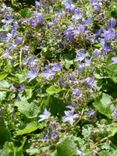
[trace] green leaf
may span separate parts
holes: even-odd
[[[11,135],[9,130],[6,126],[2,117],[0,117],[0,146],[4,144],[4,142],[10,140]]]
[[[6,80],[2,80],[1,82],[0,80],[0,89],[7,89],[11,86],[10,85]]]
[[[0,101],[1,101],[5,100],[6,96],[6,92],[2,91],[0,91]]]
[[[26,124],[25,128],[20,130],[15,134],[17,135],[22,135],[30,133],[38,129],[39,125],[38,122],[34,121],[31,122]]]
[[[13,142],[5,142],[4,147],[0,152],[0,156],[24,156],[23,151],[23,147],[25,143],[26,139],[24,138],[22,142],[22,145],[20,147],[16,147]]]
[[[110,79],[114,81],[113,82],[117,83],[117,64],[111,64],[107,66],[106,69]]]
[[[97,109],[96,110],[107,117],[111,119],[112,117],[112,113],[114,109],[113,104],[112,106],[111,96],[110,96],[107,94],[103,93],[101,96],[97,97],[94,103],[93,102],[93,106]]]
[[[106,150],[105,152],[105,150],[101,152],[100,155],[101,156],[117,156],[117,150],[115,150],[111,151],[111,152]]]
[[[74,64],[74,61],[72,60],[65,59],[64,62],[66,69],[69,69],[71,66],[72,65]]]
[[[55,116],[59,116],[60,117],[64,115],[65,107],[66,106],[64,102],[63,104],[63,101],[58,98],[55,97],[51,95],[52,96],[48,96],[48,98],[46,100],[44,99],[41,104],[41,109],[45,110],[43,109],[48,108],[49,108],[52,115]]]
[[[78,155],[77,150],[78,149],[77,146],[74,141],[73,138],[69,137],[66,137],[64,140],[57,145],[57,156],[77,156]]]
[[[27,88],[26,90],[25,88],[26,95],[29,100],[32,96],[33,94],[33,89],[31,88]]]
[[[108,125],[109,137],[110,137],[114,136],[117,132],[117,124],[115,123]]]
[[[32,103],[28,103],[27,99],[25,97],[21,97],[21,100],[20,101],[16,101],[15,104],[15,106],[17,106],[19,111],[23,114],[28,118],[36,118],[38,114],[40,109],[39,108],[36,104]]]
[[[46,89],[46,92],[51,95],[54,94],[56,94],[64,90],[64,89],[59,86],[55,85],[54,86],[50,86],[50,87]]]
[[[5,79],[7,77],[8,73],[1,73],[0,76],[0,81]]]
[[[112,2],[109,8],[109,12],[113,18],[114,17],[116,20],[117,18],[117,2]]]
[[[20,83],[24,83],[22,82],[26,81],[26,76],[27,72],[26,74],[27,71],[22,71],[22,73],[18,73],[15,75],[19,82]]]
[[[33,12],[28,8],[24,8],[20,10],[20,14],[22,17],[27,18],[31,17],[31,16]]]

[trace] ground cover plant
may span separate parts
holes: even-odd
[[[113,0],[42,0],[38,1],[32,0],[1,0],[0,3],[0,156],[117,156],[117,28],[117,2]]]

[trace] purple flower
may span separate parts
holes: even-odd
[[[60,139],[59,138],[59,136],[57,132],[56,131],[52,131],[51,133],[51,137],[56,140]]]
[[[19,26],[17,21],[16,20],[13,24],[12,29],[13,31],[17,31],[17,30]]]
[[[6,32],[2,32],[0,35],[0,40],[3,42],[7,42],[7,33]]]
[[[90,0],[91,4],[94,8],[97,12],[100,8],[101,6],[101,5],[98,0]]]
[[[56,74],[54,70],[53,72],[50,68],[46,69],[42,74],[45,78],[46,77],[47,80],[53,78],[55,75]]]
[[[26,59],[26,64],[30,64],[30,63],[34,62],[35,58],[35,56],[33,55],[29,57]]]
[[[84,60],[86,56],[85,51],[83,48],[81,52],[77,51],[76,52],[76,60],[81,62],[82,61]]]
[[[96,59],[99,55],[100,50],[96,49],[94,51],[94,55],[93,59]]]
[[[78,88],[74,88],[76,89],[73,89],[73,91],[72,95],[76,95],[79,96],[80,94],[80,92]]]
[[[91,62],[92,58],[88,59],[85,59],[85,61],[84,66],[87,67],[91,65]]]
[[[114,39],[116,35],[115,36],[115,32],[111,29],[107,29],[109,30],[104,30],[104,34],[103,32],[102,37],[103,37],[107,40],[109,40]]]
[[[112,57],[111,59],[115,65],[116,63],[117,65],[117,57]]]
[[[30,18],[29,22],[31,26],[36,27],[37,25],[36,19],[34,18]]]
[[[96,111],[94,110],[89,110],[91,111],[87,111],[89,112],[87,113],[89,117],[94,117],[96,115]]]
[[[51,114],[46,108],[43,113],[44,114],[39,115],[39,118],[41,119],[38,120],[39,122],[44,120],[48,120],[50,117]]]
[[[63,122],[69,122],[72,126],[73,124],[78,117],[78,114],[74,114],[75,108],[71,106],[67,106],[67,107],[69,110],[68,111],[64,111],[65,115],[62,119],[63,119]]]
[[[38,24],[41,25],[44,23],[44,18],[42,13],[36,13],[32,15],[34,16],[30,18],[29,21],[30,25],[34,27],[36,27]]]
[[[87,25],[91,24],[92,20],[92,17],[89,17],[88,19],[83,22],[83,25],[87,26]]]
[[[65,3],[65,9],[70,10],[71,5],[69,3]]]
[[[39,3],[41,2],[35,1],[35,4],[36,10],[40,8],[41,4]]]
[[[13,21],[13,18],[9,16],[6,17],[6,18],[1,21],[5,24],[8,25]]]
[[[70,74],[69,80],[70,78],[72,84],[73,83],[75,82],[75,75],[74,74]]]
[[[106,53],[107,52],[112,51],[112,48],[111,43],[107,42],[104,42],[103,49]]]
[[[15,41],[17,42],[15,43],[21,44],[23,40],[22,37],[17,37]]]
[[[16,49],[17,46],[15,44],[11,43],[9,45],[9,49],[13,50]]]
[[[71,41],[72,43],[74,40],[74,35],[73,30],[74,32],[74,28],[71,24],[71,27],[70,25],[66,31],[65,29],[64,36],[65,34],[65,39],[67,39]]]
[[[108,26],[109,30],[110,28],[114,28],[116,25],[116,20],[113,18],[112,18],[108,20]]]
[[[36,68],[30,67],[30,70],[28,74],[27,73],[27,77],[30,81],[37,77],[38,75],[39,70],[37,66]]]
[[[25,88],[24,84],[20,84],[18,90],[18,92],[23,93],[25,89]]]
[[[62,68],[61,64],[57,63],[59,64],[54,64],[51,69],[51,70],[57,72],[55,71],[60,71]]]
[[[78,29],[79,33],[84,33],[85,32],[85,28],[84,25],[79,25],[77,29]]]
[[[80,8],[76,7],[78,8],[75,8],[74,13],[80,15],[78,14],[82,14],[82,10],[81,12]]]
[[[59,71],[63,68],[62,67],[59,63],[57,64],[53,64],[51,68],[47,65],[45,68],[47,69],[41,74],[47,78],[45,79],[49,79],[54,77],[57,71]]]
[[[73,22],[76,23],[77,23],[77,22],[80,18],[81,20],[83,15],[81,13],[79,14],[74,14],[72,17]]]
[[[91,86],[93,83],[95,79],[94,77],[90,78],[89,76],[86,80],[87,84]]]
[[[44,18],[42,13],[38,13],[33,15],[36,17],[37,23],[38,24],[42,25],[44,22]]]

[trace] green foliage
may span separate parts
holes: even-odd
[[[117,64],[111,64],[107,66],[107,72],[109,76],[109,78],[113,80],[114,83],[117,83]]]
[[[111,102],[112,97],[107,94],[103,93],[101,95],[96,98],[94,103],[93,104],[93,105],[99,113],[100,113],[111,119],[112,117],[112,113],[114,110],[114,106],[112,104],[112,100]]]
[[[21,12],[19,12],[22,17],[27,18],[31,17],[31,16],[33,12],[28,8],[24,8],[19,11]]]
[[[65,103],[60,99],[52,95],[48,96],[46,100],[43,100],[41,106],[43,110],[45,107],[49,108],[52,115],[62,117],[64,113],[65,107]]]
[[[117,56],[116,33],[117,25],[116,21],[117,17],[117,2],[114,0],[103,0],[95,1],[87,0],[83,1],[71,0],[1,0],[0,3],[0,156],[87,156],[117,156]]]
[[[0,81],[5,79],[6,78],[8,74],[6,73],[1,73],[0,76]]]
[[[4,148],[1,150],[0,151],[0,155],[3,156],[14,156],[12,155],[19,156],[24,156],[23,152],[23,148],[25,141],[25,140],[24,138],[22,145],[20,147],[16,147],[13,143],[14,142],[7,142],[4,144]]]
[[[20,100],[15,102],[15,106],[19,107],[18,108],[18,111],[22,114],[26,116],[28,118],[36,118],[40,110],[38,106],[37,105],[33,103],[29,103],[25,97],[21,97],[21,99]]]
[[[64,89],[59,86],[55,85],[54,86],[50,86],[50,87],[46,89],[46,92],[51,95],[59,93],[64,90]]]
[[[61,155],[68,156],[77,156],[78,152],[77,154],[77,146],[74,141],[72,137],[68,136],[64,138],[57,146],[57,156],[63,156]]]
[[[117,2],[112,2],[109,8],[109,9],[111,16],[117,19]]]
[[[44,124],[40,124],[39,126],[39,123],[35,121],[31,121],[33,122],[26,123],[24,128],[20,130],[18,130],[18,132],[16,134],[17,136],[20,135],[28,134],[33,132],[39,128],[40,129],[44,129],[42,128],[46,125]]]
[[[0,117],[0,147],[6,142],[4,141],[9,141],[11,139],[11,135],[9,130],[8,127],[7,128],[4,122],[2,117]]]

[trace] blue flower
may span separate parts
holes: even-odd
[[[112,57],[111,59],[115,65],[116,63],[117,65],[117,57]]]
[[[79,97],[80,93],[80,92],[78,88],[74,88],[76,89],[73,89],[73,91],[72,95],[78,95]]]
[[[83,48],[81,52],[77,51],[76,52],[76,60],[81,62],[82,61],[86,58],[86,54],[84,49]]]
[[[62,65],[58,63],[59,64],[53,64],[52,68],[51,69],[51,70],[57,72],[55,71],[60,71],[62,69]]]
[[[30,67],[30,70],[28,74],[27,73],[27,77],[29,80],[30,81],[37,77],[38,75],[39,70],[37,66],[36,68]]]
[[[65,34],[65,38],[67,41],[67,39],[71,41],[72,43],[74,40],[74,33],[73,32],[74,28],[71,24],[66,31],[65,29],[64,36]]]
[[[24,84],[20,84],[18,90],[18,92],[23,93],[25,89],[25,88]]]
[[[32,66],[36,64],[36,60],[34,55],[31,56],[30,55],[27,59],[26,57],[26,60],[24,60],[24,65],[31,65]]]
[[[41,4],[40,2],[36,1],[35,0],[35,4],[36,10],[40,8]]]
[[[17,37],[16,40],[15,40],[17,44],[21,44],[23,40],[22,37]]]
[[[39,122],[44,120],[48,120],[50,117],[51,114],[46,108],[43,113],[44,114],[39,115],[39,118],[41,119],[38,120]]]
[[[71,106],[67,106],[67,107],[69,110],[68,111],[64,111],[65,115],[62,119],[64,123],[65,122],[69,122],[72,126],[73,124],[78,117],[78,114],[74,114],[75,108]]]
[[[103,46],[103,50],[106,52],[112,51],[112,48],[111,43],[105,41]]]
[[[89,110],[91,111],[87,111],[89,112],[87,113],[89,117],[94,117],[96,115],[96,111],[94,110]]]
[[[108,20],[108,26],[109,30],[110,28],[114,28],[116,25],[116,20],[113,18],[112,18]]]
[[[29,19],[29,24],[34,27],[36,27],[38,25],[42,25],[44,22],[44,18],[42,13],[36,13],[32,15],[34,16]]]
[[[50,69],[47,65],[46,68],[46,69],[42,74],[42,76],[46,77],[46,79],[50,79],[54,77],[56,73],[54,72],[56,71],[52,71],[51,68]]]
[[[9,16],[6,17],[6,18],[1,21],[5,24],[8,25],[13,21],[13,18]]]
[[[16,49],[17,46],[15,44],[11,43],[9,45],[9,49],[13,50]]]
[[[87,83],[90,87],[94,82],[95,78],[93,76],[92,78],[88,77],[86,80]]]
[[[54,77],[57,71],[59,71],[63,68],[62,67],[59,63],[57,64],[53,64],[51,68],[47,65],[45,68],[47,69],[42,73],[43,76],[46,77],[46,79],[50,79]]]
[[[17,30],[19,26],[18,22],[16,20],[13,24],[12,29],[13,31],[17,31]]]
[[[33,15],[36,17],[37,23],[38,24],[42,25],[44,22],[44,18],[42,13],[38,13]]]
[[[103,37],[107,40],[110,41],[108,40],[114,39],[116,35],[115,36],[115,32],[111,29],[107,29],[109,30],[104,30],[104,34],[103,32],[102,37]]]

